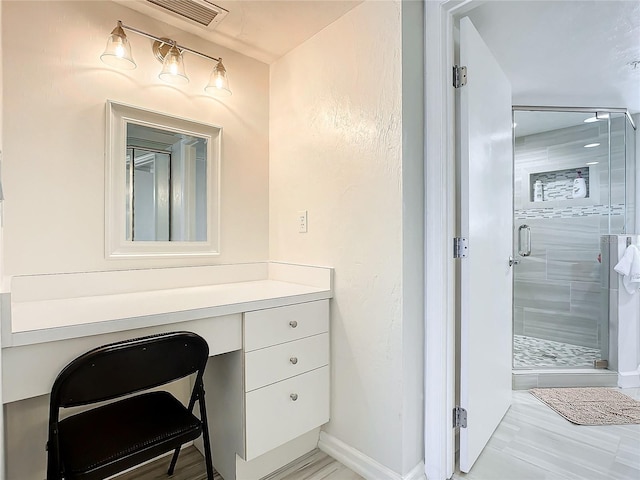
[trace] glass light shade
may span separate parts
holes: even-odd
[[[104,53],[100,57],[105,64],[118,68],[125,69],[136,69],[136,64],[132,58],[131,47],[125,33],[119,23],[118,26],[112,31],[107,43]]]
[[[189,82],[189,80],[185,72],[182,54],[174,44],[168,51],[165,56],[161,73],[159,75],[160,79],[166,82],[174,84],[185,84]]]
[[[219,60],[211,74],[207,85],[204,90],[212,95],[226,97],[230,96],[232,93],[230,89],[225,67],[223,65],[221,60]]]

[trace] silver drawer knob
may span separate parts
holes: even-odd
[[[294,320],[293,320],[289,322],[289,324],[292,328],[296,328],[298,324],[298,322]]]
[[[298,363],[298,361],[297,357],[291,357],[290,359],[290,363],[294,365]]]
[[[290,397],[292,401],[297,401],[298,397],[298,394],[294,393],[293,393],[289,395],[291,396]]]

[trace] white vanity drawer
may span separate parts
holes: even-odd
[[[245,353],[245,391],[250,391],[309,371],[327,365],[329,361],[329,336],[327,332],[298,340]]]
[[[244,348],[246,352],[291,341],[329,331],[329,300],[323,300],[314,302],[305,303],[244,313]]]
[[[250,460],[303,434],[329,421],[329,367],[325,366],[304,374],[246,393],[245,411],[246,419],[246,441],[245,460]]]

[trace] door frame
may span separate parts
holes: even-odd
[[[451,84],[454,61],[454,20],[484,2],[477,0],[426,0],[425,5],[425,231],[424,259],[425,263],[425,362],[424,425],[425,473],[428,480],[447,480],[453,475],[455,466],[455,439],[452,421],[455,396],[455,312],[456,291],[455,264],[453,257],[453,240],[456,230],[455,111],[455,92]]]

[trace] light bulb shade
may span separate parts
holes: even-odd
[[[189,82],[188,78],[185,71],[182,54],[176,46],[173,44],[164,57],[162,70],[159,75],[160,79],[166,82],[174,84],[185,84]]]
[[[230,89],[225,67],[220,59],[214,68],[210,76],[209,81],[205,89],[205,91],[215,96],[227,97],[231,95],[232,93]]]
[[[125,33],[119,22],[110,35],[104,52],[100,58],[106,64],[117,68],[126,69],[136,69],[136,64],[132,58],[131,47]]]

